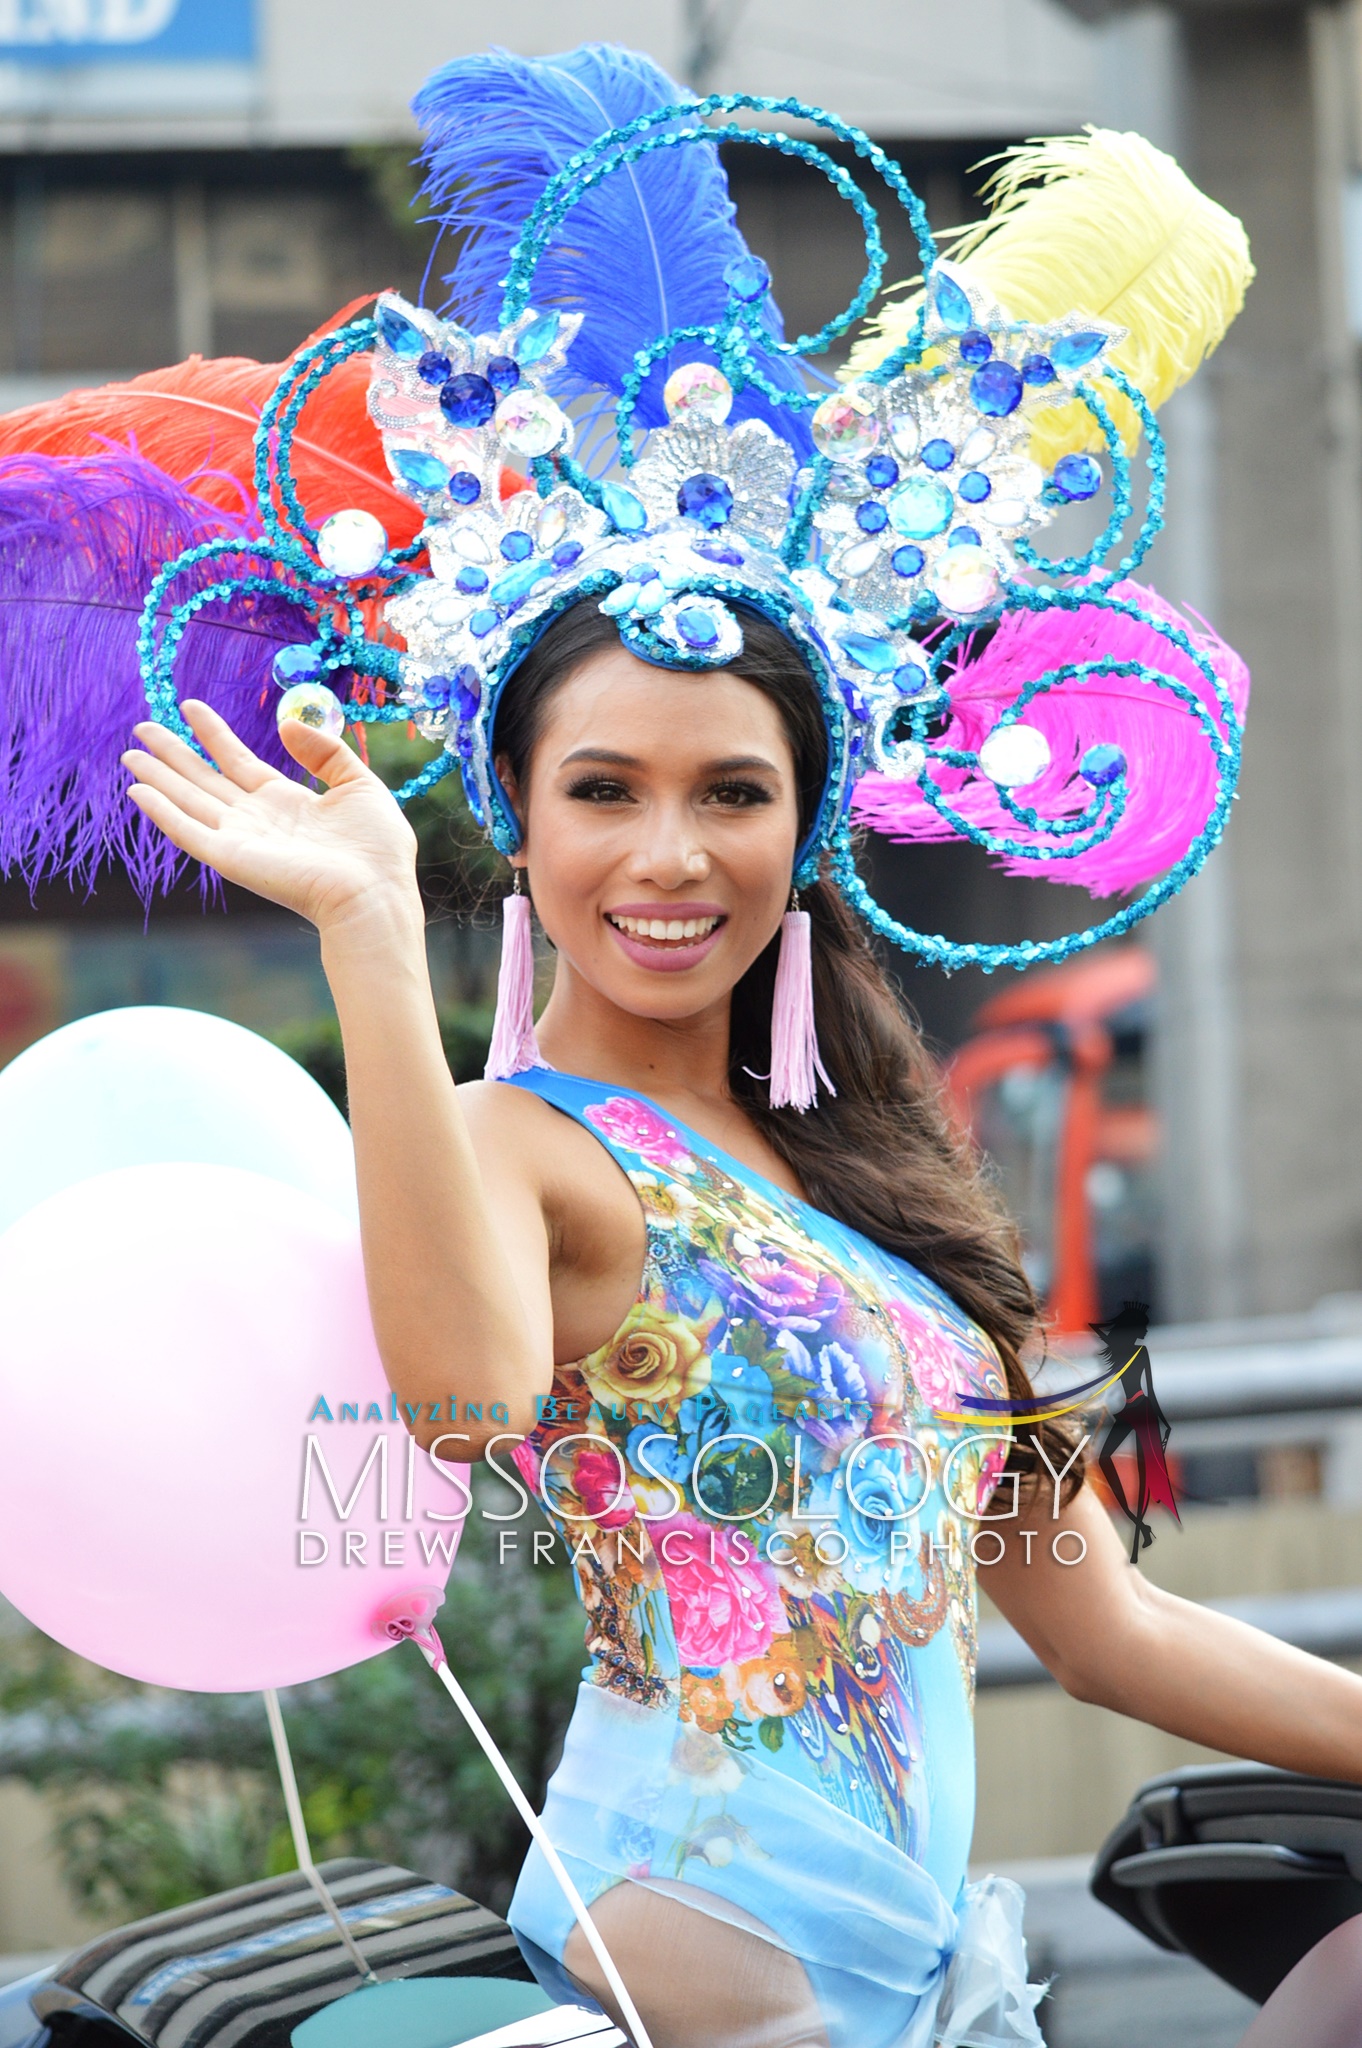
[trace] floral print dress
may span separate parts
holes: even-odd
[[[517,1462],[569,1549],[585,1614],[589,1662],[544,1816],[587,1902],[618,1881],[684,1886],[722,1919],[727,1905],[757,1918],[810,1972],[833,2048],[901,2048],[927,2041],[952,1950],[973,1820],[974,1571],[969,1538],[1006,1458],[1006,1440],[957,1419],[962,1394],[1005,1396],[1001,1364],[988,1338],[928,1279],[860,1234],[778,1188],[634,1094],[539,1068],[514,1081],[581,1122],[627,1173],[643,1208],[648,1242],[639,1296],[613,1339],[590,1357],[563,1367]],[[556,1968],[572,1921],[541,1856],[532,1850],[510,1919],[549,1989],[574,1996]]]

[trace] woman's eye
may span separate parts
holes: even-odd
[[[618,780],[600,775],[582,777],[568,786],[567,794],[570,799],[592,803],[604,803],[628,800],[631,794],[627,786]]]
[[[710,799],[722,807],[737,808],[768,804],[773,800],[773,794],[765,784],[745,781],[727,781],[713,786],[709,793]]]

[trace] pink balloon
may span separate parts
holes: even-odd
[[[77,1653],[137,1680],[198,1691],[258,1690],[311,1680],[377,1655],[432,1611],[450,1570],[465,1506],[467,1466],[432,1465],[394,1414],[368,1316],[357,1226],[315,1198],[245,1169],[164,1163],[113,1170],[64,1189],[21,1217],[0,1239],[0,1591],[34,1624]],[[320,1396],[336,1420],[308,1420]],[[359,1420],[340,1421],[341,1402],[354,1405]],[[326,1556],[320,1563],[300,1563],[300,1550]],[[367,1458],[368,1474],[343,1517]],[[379,1489],[386,1461],[386,1517]]]

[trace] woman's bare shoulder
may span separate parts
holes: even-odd
[[[627,1180],[598,1140],[573,1119],[527,1089],[498,1082],[478,1081],[461,1084],[457,1092],[480,1164],[500,1176],[509,1176],[534,1188],[544,1202],[576,1236],[583,1226],[590,1235],[597,1220],[617,1227],[622,1212],[637,1210],[638,1202]]]

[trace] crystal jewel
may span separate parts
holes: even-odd
[[[970,432],[959,451],[959,458],[963,469],[972,469],[984,463],[997,447],[997,436],[993,431],[980,424]]]
[[[548,453],[562,443],[568,428],[567,417],[553,399],[546,394],[527,387],[514,390],[501,399],[495,410],[495,427],[503,447],[511,453],[533,459]]]
[[[986,775],[998,786],[1009,789],[1026,785],[1036,780],[1050,766],[1051,750],[1045,736],[1036,728],[1020,723],[995,726],[979,748],[979,764]]]
[[[998,357],[976,368],[970,380],[970,395],[977,409],[989,417],[1005,417],[1015,411],[1021,399],[1024,387],[1021,374],[1014,365]]]
[[[941,437],[933,437],[924,444],[921,451],[921,460],[932,471],[941,472],[951,467],[955,457],[955,449],[951,442]]]
[[[865,474],[868,482],[874,490],[883,490],[888,488],[898,481],[900,472],[898,465],[894,458],[886,453],[876,453],[865,462]]]
[[[554,549],[552,557],[553,566],[559,570],[564,570],[574,565],[580,558],[583,552],[582,544],[572,540],[560,542]]]
[[[1100,488],[1102,479],[1099,464],[1089,454],[1071,453],[1060,457],[1055,466],[1051,479],[1053,486],[1067,499],[1073,501],[1085,501],[1093,497]]]
[[[442,490],[449,479],[449,472],[445,464],[429,453],[419,449],[391,448],[389,452],[392,464],[404,481],[420,492],[434,492]]]
[[[541,360],[553,347],[557,339],[560,325],[560,315],[555,311],[544,314],[532,322],[521,334],[516,345],[517,359],[522,366],[531,365]]]
[[[477,428],[486,425],[496,409],[496,393],[487,378],[474,373],[464,373],[451,377],[441,388],[439,399],[441,409],[452,425],[463,428]]]
[[[1040,387],[1056,381],[1056,374],[1053,362],[1048,356],[1040,353],[1032,353],[1024,357],[1021,367],[1023,379],[1028,386]]]
[[[1086,366],[1105,348],[1108,338],[1106,334],[1089,330],[1082,330],[1058,338],[1051,346],[1050,357],[1058,368],[1071,371]]]
[[[735,548],[726,542],[698,540],[692,543],[691,549],[692,553],[713,564],[726,567],[743,567],[745,557]]]
[[[486,365],[486,377],[500,396],[516,388],[520,380],[520,368],[513,356],[497,355],[490,358]]]
[[[377,518],[363,509],[351,508],[336,513],[326,520],[318,533],[317,552],[324,567],[336,574],[347,578],[367,575],[377,567],[387,552],[388,536]]]
[[[485,637],[494,630],[499,621],[499,615],[495,608],[489,606],[473,611],[469,621],[469,629],[473,636],[479,638]]]
[[[896,549],[891,558],[891,564],[896,574],[904,578],[914,577],[920,573],[925,563],[925,556],[921,548],[910,543]]]
[[[272,670],[274,679],[283,689],[300,682],[318,681],[325,671],[321,647],[315,644],[295,644],[280,648],[273,657]]]
[[[449,478],[448,495],[457,503],[466,505],[475,502],[481,496],[481,484],[479,478],[472,472],[464,470],[456,472]]]
[[[472,521],[462,521],[450,529],[449,536],[450,546],[455,553],[467,561],[485,564],[492,560],[490,547],[480,528]]]
[[[466,720],[475,715],[481,700],[481,680],[476,669],[468,664],[462,664],[455,672],[453,683],[456,705],[460,718]]]
[[[895,671],[893,680],[895,689],[901,697],[910,698],[921,694],[931,684],[931,675],[923,659],[917,658],[901,664]]]
[[[943,532],[949,523],[954,511],[954,496],[946,486],[929,477],[917,476],[909,479],[895,490],[888,501],[891,522],[896,532],[908,539],[917,540],[930,539]]]
[[[814,411],[811,422],[813,440],[820,453],[834,461],[846,463],[868,455],[877,443],[880,429],[870,402],[849,386],[844,390],[830,395]]]
[[[537,527],[537,539],[539,547],[546,551],[552,551],[566,532],[567,520],[566,511],[561,504],[556,503],[546,507],[541,514]]]
[[[500,552],[507,561],[518,562],[526,560],[534,551],[534,542],[530,534],[521,529],[513,529],[504,535],[500,543]]]
[[[972,327],[974,318],[967,294],[959,284],[947,274],[938,269],[933,279],[932,294],[937,316],[948,330],[961,334]]]
[[[996,602],[1000,587],[999,571],[991,556],[980,546],[968,542],[947,549],[933,567],[932,585],[941,608],[953,617],[969,618],[984,613]]]
[[[722,371],[708,363],[694,362],[680,366],[667,380],[662,393],[669,420],[698,419],[720,426],[728,419],[733,401],[732,385]]]
[[[983,329],[971,328],[960,337],[959,348],[961,359],[969,365],[978,365],[988,361],[992,353],[992,343],[990,337]]]
[[[891,441],[898,453],[906,459],[910,459],[916,454],[920,440],[920,428],[916,417],[912,412],[902,411],[891,416],[889,429]]]
[[[418,358],[416,366],[419,377],[425,382],[434,385],[439,385],[446,381],[452,372],[452,365],[449,356],[437,350],[428,350]]]
[[[455,578],[456,588],[467,595],[478,595],[487,589],[489,579],[486,570],[473,564],[468,564],[459,570]]]
[[[751,304],[759,302],[770,290],[772,274],[767,264],[760,258],[748,252],[730,261],[723,273],[723,280],[734,296],[742,303]]]
[[[881,550],[878,540],[871,539],[858,542],[842,551],[836,562],[837,574],[847,578],[857,578],[867,573],[880,558]]]
[[[628,533],[645,531],[648,523],[647,509],[637,495],[626,487],[607,480],[600,487],[603,507],[617,530]]]
[[[861,503],[856,510],[857,525],[865,532],[873,534],[882,531],[888,522],[888,514],[884,504],[877,500],[869,500]]]
[[[341,701],[327,686],[315,681],[297,682],[282,692],[276,707],[276,721],[281,728],[287,721],[295,721],[337,737],[343,734],[346,721]]]
[[[898,666],[898,654],[892,645],[883,639],[855,632],[839,634],[839,645],[858,666],[874,674],[887,674]]]
[[[712,612],[702,607],[693,605],[680,608],[676,614],[676,629],[687,645],[697,650],[707,649],[715,645],[719,638],[719,625]]]
[[[973,471],[964,475],[959,481],[958,490],[960,498],[971,505],[981,503],[990,496],[992,488],[991,479],[981,471]]]
[[[499,605],[513,605],[518,603],[554,572],[548,563],[531,560],[511,569],[499,577],[492,587],[491,596]]]
[[[428,339],[419,327],[395,307],[387,304],[380,304],[376,316],[376,323],[382,340],[393,353],[406,359],[416,360],[428,350]]]
[[[966,545],[978,546],[980,542],[980,535],[975,527],[963,525],[951,531],[948,542],[948,547],[955,548]]]
[[[677,491],[676,501],[679,512],[707,529],[712,530],[726,525],[732,515],[734,500],[732,488],[723,478],[707,472],[702,472],[685,479]]]
[[[1108,787],[1127,772],[1127,757],[1119,746],[1109,743],[1098,743],[1089,748],[1083,755],[1079,765],[1079,773],[1093,787],[1099,789]]]

